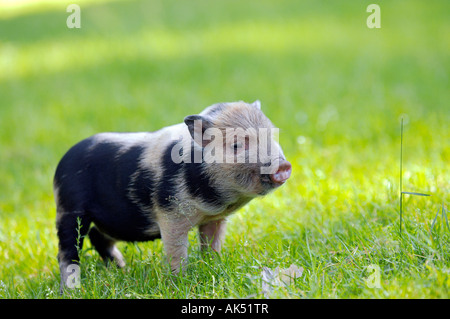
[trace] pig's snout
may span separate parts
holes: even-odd
[[[270,180],[278,186],[284,184],[291,174],[292,168],[291,163],[285,160],[281,162],[276,172],[270,175]]]

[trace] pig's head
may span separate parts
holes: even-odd
[[[260,102],[256,101],[250,104],[242,102],[224,103],[215,104],[207,108],[200,114],[187,116],[184,121],[188,127],[196,151],[202,153],[201,160],[208,174],[220,182],[220,186],[224,193],[230,193],[250,197],[266,194],[285,183],[291,173],[291,164],[287,161],[277,140],[277,130],[261,110]]]

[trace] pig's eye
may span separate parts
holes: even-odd
[[[232,146],[235,152],[239,149],[242,148],[243,144],[243,143],[238,142],[240,143],[234,143]]]
[[[239,149],[244,148],[245,146],[245,150],[248,150],[249,148],[249,138],[247,137],[245,137],[245,143],[241,142],[236,142],[232,144],[231,145],[231,146],[234,150],[235,153],[237,153]]]

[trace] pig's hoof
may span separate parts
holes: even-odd
[[[117,248],[115,245],[112,249],[110,254],[111,258],[114,262],[119,268],[123,268],[126,264],[122,254],[121,253]]]

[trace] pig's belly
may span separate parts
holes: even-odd
[[[157,223],[151,218],[151,214],[142,212],[138,207],[123,205],[118,207],[96,207],[91,210],[93,221],[99,230],[116,240],[125,241],[150,241],[161,237],[159,228]]]

